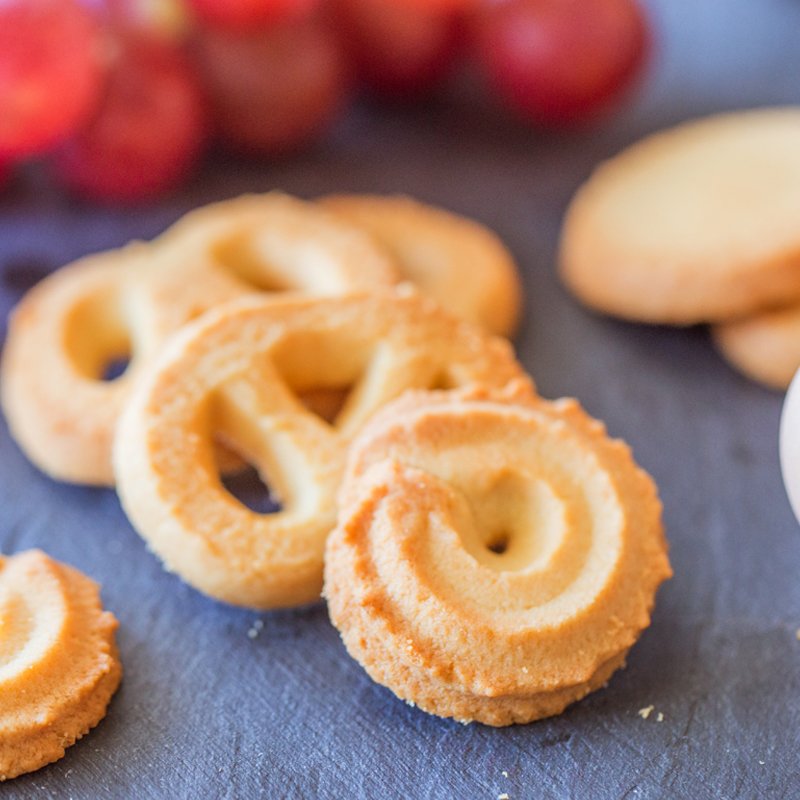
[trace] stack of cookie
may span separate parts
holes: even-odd
[[[564,281],[583,302],[603,312],[638,322],[685,325],[712,322],[714,339],[725,357],[745,374],[771,387],[786,389],[800,362],[800,108],[780,108],[726,114],[688,123],[645,139],[599,167],[576,195],[567,212],[561,246],[561,268]]]
[[[53,478],[115,486],[131,522],[168,568],[208,596],[230,603],[264,610],[313,602],[321,595],[327,542],[326,598],[347,646],[376,680],[433,713],[500,726],[553,714],[608,680],[648,621],[657,587],[670,573],[655,486],[621,445],[569,400],[551,404],[539,397],[503,335],[514,331],[520,307],[519,281],[511,256],[496,236],[478,224],[403,198],[341,197],[310,203],[276,194],[232,200],[191,213],[154,242],[92,257],[50,276],[24,299],[11,319],[2,368],[2,401],[12,432],[31,459]],[[225,490],[223,475],[253,465],[281,506],[276,513],[258,514]],[[122,358],[129,362],[121,378],[103,380],[109,362]],[[0,752],[0,775],[14,770]],[[0,565],[0,592],[11,574]]]

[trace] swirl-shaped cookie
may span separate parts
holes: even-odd
[[[390,255],[401,274],[455,315],[484,327],[492,333],[511,337],[517,327],[521,310],[522,290],[514,259],[505,246],[491,230],[474,221],[402,196],[356,196],[329,196],[321,201],[326,207],[347,221],[364,229]]]
[[[410,393],[381,411],[353,443],[341,492],[339,524],[326,544],[325,591],[332,619],[349,651],[375,679],[405,700],[438,715],[497,726],[527,722],[556,713],[606,682],[648,623],[657,587],[670,574],[655,485],[634,463],[627,445],[607,438],[603,425],[587,416],[572,399],[546,403],[523,385],[504,391]]]
[[[66,749],[104,718],[110,700],[119,685],[122,673],[114,638],[117,622],[111,613],[102,610],[97,585],[79,572],[55,561],[39,551],[31,551],[8,558],[0,557],[0,782],[37,769],[62,757]]]
[[[363,233],[311,204],[278,194],[243,197],[191,212],[150,245],[140,243],[84,259],[54,273],[26,295],[11,317],[0,379],[3,406],[13,435],[31,460],[52,477],[72,482],[99,485],[112,485],[111,442],[119,412],[139,374],[151,363],[167,339],[184,324],[217,305],[258,290],[270,294],[287,291],[329,296],[393,284],[397,276],[391,264]],[[107,365],[118,360],[130,360],[124,374],[115,380],[103,380]]]
[[[348,442],[379,407],[409,388],[463,385],[476,382],[499,386],[523,374],[508,343],[449,316],[434,303],[410,290],[327,299],[270,301],[248,298],[212,312],[177,334],[154,369],[139,383],[120,422],[114,454],[118,491],[132,523],[171,570],[207,594],[230,603],[261,608],[297,605],[317,599],[321,588],[324,541],[336,521],[336,497]],[[216,436],[254,465],[283,506],[279,513],[259,515],[241,505],[223,487],[209,447]],[[332,423],[316,415],[301,401],[300,394],[324,397],[332,391],[345,401]],[[323,400],[324,417],[334,416],[330,401]]]

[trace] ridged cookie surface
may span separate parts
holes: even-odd
[[[653,482],[633,461],[626,445],[608,438],[602,425],[586,415],[572,399],[550,403],[535,397],[525,385],[512,390],[410,393],[378,414],[352,445],[340,499],[340,518],[326,550],[325,591],[331,616],[347,648],[373,678],[405,700],[437,715],[498,726],[526,722],[555,714],[607,681],[649,622],[657,586],[671,574],[661,525],[661,508]]]
[[[76,570],[55,561],[39,551],[31,551],[11,557],[0,557],[0,781],[37,769],[62,757],[66,749],[85,734],[105,716],[108,704],[121,679],[121,667],[117,655],[114,634],[118,624],[112,614],[102,609],[96,584]]]

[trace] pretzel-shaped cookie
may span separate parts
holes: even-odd
[[[58,271],[38,285],[23,299],[11,318],[2,366],[2,403],[13,434],[30,459],[52,477],[78,483],[110,485],[114,482],[110,459],[114,426],[132,384],[158,353],[168,337],[187,322],[219,304],[256,291],[296,291],[327,296],[393,284],[396,276],[390,263],[362,233],[312,205],[277,193],[258,197],[244,197],[203,208],[184,217],[152,245],[138,244],[87,258]],[[128,369],[117,380],[103,381],[103,373],[109,362],[130,358]]]
[[[341,493],[340,523],[328,541],[325,560],[325,591],[331,616],[348,650],[376,681],[430,713],[497,726],[527,722],[559,712],[608,680],[648,621],[657,586],[670,575],[655,485],[634,463],[627,445],[607,438],[603,426],[586,415],[572,399],[551,403],[536,398],[527,385],[509,387],[508,391],[412,392],[380,411],[353,443]]]
[[[69,746],[95,726],[105,715],[108,704],[122,679],[114,638],[117,622],[109,612],[102,611],[96,585],[78,571],[54,561],[39,551],[30,551],[10,558],[0,557],[0,782],[37,769],[62,757]]]
[[[229,603],[261,608],[298,605],[318,599],[322,582],[322,558],[325,540],[336,521],[336,497],[348,442],[376,410],[409,388],[461,385],[477,382],[500,386],[523,374],[508,344],[449,316],[433,302],[410,291],[321,299],[270,301],[245,299],[210,313],[175,337],[157,366],[137,387],[120,422],[114,453],[118,489],[124,507],[135,527],[170,568],[199,590]],[[259,515],[239,504],[222,486],[209,446],[217,435],[255,466],[283,505],[279,514]],[[308,410],[297,395],[307,391],[335,389],[347,394],[342,410],[331,425]]]

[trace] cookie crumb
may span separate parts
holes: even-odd
[[[799,642],[800,640],[800,628],[798,628],[796,632],[796,637]]]
[[[509,800],[509,796],[507,793],[503,793],[499,795],[498,796],[497,800]]]
[[[654,705],[649,705],[649,706],[642,708],[637,712],[639,716],[643,719],[647,720],[654,709]]]
[[[761,760],[760,760],[757,762],[761,765],[765,765],[765,761]]]
[[[659,722],[663,722],[664,720],[664,715],[662,712],[658,712],[657,714],[656,721]]]
[[[257,618],[253,623],[250,629],[248,630],[247,635],[251,640],[257,638],[259,634],[263,629],[264,625],[263,621]]]
[[[504,778],[508,778],[508,772],[505,770],[504,769],[501,773]]]

